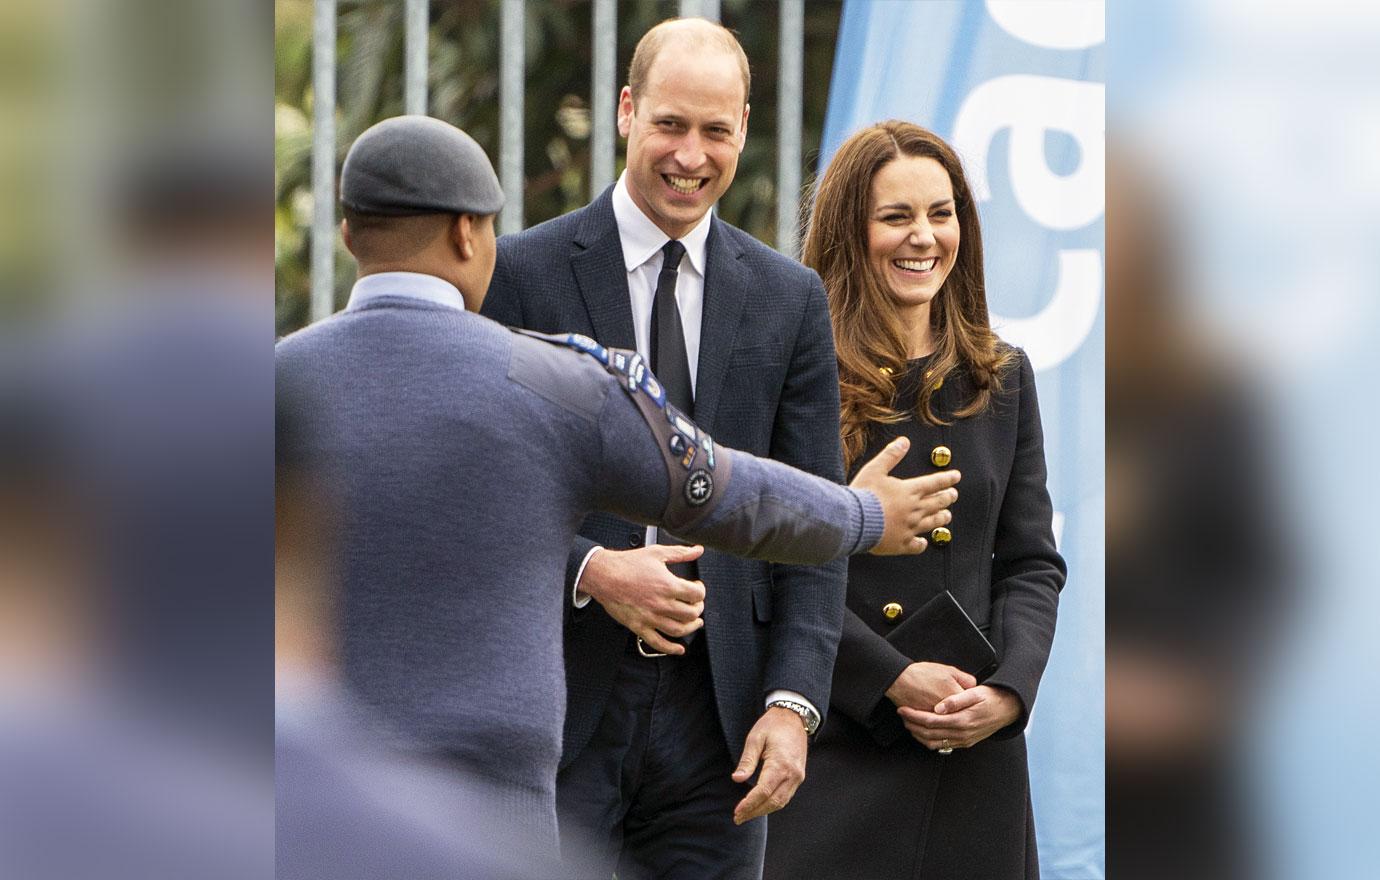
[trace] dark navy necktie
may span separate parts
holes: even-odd
[[[662,249],[663,261],[657,282],[651,314],[649,346],[652,370],[666,391],[667,401],[693,420],[694,403],[686,343],[676,297],[678,269],[686,249],[678,240],[669,240]],[[677,563],[668,566],[672,573],[683,579],[695,580],[699,577],[695,563]],[[658,529],[658,543],[667,544],[683,543]],[[693,633],[687,637],[672,640],[688,645],[695,637]]]
[[[662,249],[663,261],[657,283],[651,314],[649,351],[652,369],[666,391],[669,402],[693,419],[693,393],[685,339],[676,298],[676,290],[679,265],[685,254],[685,247],[678,241],[670,239]]]

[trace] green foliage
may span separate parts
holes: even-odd
[[[591,199],[588,182],[592,5],[588,0],[527,0],[525,21],[524,214],[528,226],[576,209]],[[275,197],[277,328],[280,335],[302,326],[308,319],[311,204],[310,192],[312,3],[308,0],[277,0],[275,7]],[[432,2],[429,35],[428,113],[462,127],[497,160],[499,141],[499,3],[495,0]],[[775,241],[778,4],[769,0],[723,0],[722,23],[738,32],[753,69],[749,135],[735,181],[719,204],[719,215],[771,245]],[[338,11],[337,168],[353,138],[374,122],[403,112],[403,3],[399,0],[342,0]],[[841,4],[813,0],[805,5],[804,171],[807,181],[814,168],[825,112]],[[621,85],[638,38],[654,24],[677,13],[678,4],[669,0],[620,0],[617,9],[618,72]],[[337,235],[336,303],[343,304],[353,279],[353,266]],[[616,170],[624,167],[620,147]]]

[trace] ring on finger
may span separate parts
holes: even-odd
[[[937,750],[937,753],[941,755],[950,755],[954,750],[947,739],[942,739],[940,746]]]

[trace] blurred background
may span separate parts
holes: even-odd
[[[545,0],[525,3],[522,42],[526,60],[522,91],[522,215],[528,227],[585,205],[602,187],[591,193],[591,79],[594,15],[591,0]],[[281,335],[306,324],[310,314],[312,74],[313,1],[275,0],[275,201],[277,328]],[[500,161],[500,107],[501,3],[496,0],[459,0],[427,3],[427,113],[459,126],[481,143],[497,167]],[[750,134],[733,184],[719,204],[719,215],[771,245],[776,245],[779,3],[769,0],[725,0],[716,4],[723,24],[737,31],[752,65]],[[406,4],[400,0],[341,0],[337,10],[336,167],[357,135],[378,120],[405,113]],[[807,179],[817,165],[842,2],[821,0],[800,4],[803,78],[801,172]],[[621,87],[638,38],[655,23],[682,13],[679,0],[618,0],[615,17],[617,82]],[[353,281],[353,262],[335,233],[334,304],[343,306]],[[618,146],[614,177],[623,170],[622,146]],[[617,94],[606,110],[611,119]]]
[[[1374,241],[1380,222],[1380,81],[1370,69],[1380,38],[1380,11],[1350,3],[1176,2],[1109,7],[1108,191],[1107,736],[1109,870],[1114,877],[1242,877],[1331,878],[1374,876],[1380,863],[1373,781],[1380,775],[1372,731],[1380,716],[1373,622],[1380,609],[1374,574],[1376,393],[1367,371],[1380,316],[1380,263]]]

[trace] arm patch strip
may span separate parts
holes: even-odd
[[[668,503],[662,518],[661,526],[673,533],[692,529],[711,514],[724,494],[731,474],[731,456],[716,447],[712,439],[679,410],[667,402],[665,391],[640,355],[634,351],[605,348],[589,337],[579,334],[547,334],[518,330],[523,334],[577,350],[595,359],[618,380],[618,384],[633,401],[651,430],[666,467],[668,479]]]

